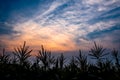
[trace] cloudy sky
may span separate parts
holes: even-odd
[[[44,45],[48,50],[55,51],[72,51],[80,49],[85,50],[91,47],[94,40],[95,41],[108,48],[120,48],[120,0],[0,0],[0,47],[5,47],[9,50],[13,49],[16,46],[23,43],[23,41],[27,41],[27,44],[31,46],[34,49],[38,49],[42,45]]]

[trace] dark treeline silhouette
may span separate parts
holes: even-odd
[[[34,62],[31,63],[29,59],[32,55],[29,54],[33,51],[27,46],[25,41],[23,45],[13,49],[15,50],[9,56],[6,52],[4,48],[1,54],[0,52],[0,80],[120,80],[120,59],[119,57],[120,55],[118,50],[114,49],[110,51],[108,52],[110,53],[106,53],[106,49],[102,46],[95,43],[97,42],[94,42],[94,46],[90,49],[88,56],[87,56],[83,54],[81,50],[79,50],[79,55],[77,56],[73,56],[70,59],[68,64],[65,64],[66,60],[67,60],[62,53],[59,57],[57,57],[53,56],[51,52],[46,50],[45,50],[43,46],[40,47],[42,48],[38,51],[38,55],[35,58]],[[89,61],[88,57],[89,55],[93,62],[94,60],[94,63]],[[108,55],[112,57],[110,59],[108,56]]]

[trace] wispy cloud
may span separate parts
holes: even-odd
[[[51,50],[54,51],[60,50],[63,51],[70,51],[75,50],[80,48],[82,49],[86,49],[90,47],[90,42],[93,41],[103,42],[105,46],[109,47],[109,48],[117,46],[117,47],[119,46],[115,44],[117,44],[120,42],[115,43],[114,41],[119,39],[117,35],[120,31],[120,29],[115,30],[115,29],[110,31],[112,32],[109,34],[105,32],[103,33],[105,34],[98,36],[100,35],[95,32],[101,32],[107,30],[114,27],[115,25],[119,25],[119,21],[120,19],[117,18],[113,19],[106,19],[105,17],[105,20],[101,19],[104,15],[103,16],[104,12],[108,14],[105,16],[111,16],[113,13],[107,13],[107,11],[108,12],[113,9],[119,7],[120,0],[98,0],[100,1],[95,0],[70,0],[56,0],[52,2],[48,8],[41,13],[41,10],[36,11],[36,13],[33,18],[27,19],[21,18],[21,21],[19,21],[13,25],[12,30],[16,32],[17,33],[13,33],[9,36],[2,36],[1,38],[6,40],[4,42],[8,43],[8,45],[16,45],[16,43],[20,43],[22,41],[26,41],[35,48],[37,48],[41,45],[43,44],[46,48]],[[97,37],[91,38],[91,33],[93,33],[97,35]],[[115,13],[114,14],[114,15],[118,15],[118,13]],[[114,39],[114,36],[117,36],[116,39]]]

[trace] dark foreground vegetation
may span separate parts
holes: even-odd
[[[90,49],[89,54],[88,56],[84,55],[80,49],[79,51],[79,55],[74,57],[70,58],[71,59],[68,64],[65,64],[66,59],[62,53],[59,57],[57,57],[53,56],[50,51],[45,50],[43,46],[41,46],[41,48],[38,53],[38,54],[35,59],[34,62],[31,63],[30,59],[28,59],[32,56],[29,54],[33,51],[31,50],[30,50],[28,46],[27,47],[25,41],[24,44],[22,46],[15,48],[13,52],[9,55],[5,52],[5,48],[0,55],[0,80],[120,80],[120,68],[119,51],[115,49],[112,50],[107,52],[106,54],[106,49],[99,45],[94,42],[94,46]],[[89,59],[87,59],[90,55],[91,61],[94,61],[94,63],[89,61]],[[108,56],[109,54],[109,58]]]

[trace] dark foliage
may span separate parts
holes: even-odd
[[[27,45],[26,47],[26,42],[24,42],[23,46],[18,47],[14,49],[13,54],[15,55],[8,55],[5,50],[4,48],[1,54],[0,52],[0,80],[120,80],[120,66],[119,55],[119,51],[115,49],[113,49],[109,54],[107,53],[106,55],[105,51],[106,49],[99,45],[97,45],[94,41],[94,45],[90,50],[90,54],[87,56],[84,55],[80,49],[79,51],[79,55],[75,57],[73,56],[68,64],[65,64],[66,59],[63,54],[62,54],[56,58],[57,57],[53,56],[51,52],[46,50],[45,50],[43,46],[42,45],[40,50],[39,50],[35,60],[32,64],[29,59],[31,57],[30,52],[31,54],[32,50],[31,51]],[[89,55],[92,57],[91,60],[94,59],[96,60],[96,63],[88,63],[88,59],[87,59]],[[112,57],[113,58],[109,58],[105,56],[107,55],[111,55]]]

